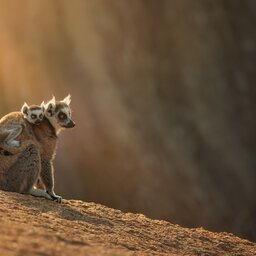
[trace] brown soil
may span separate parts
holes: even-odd
[[[0,239],[0,255],[38,255],[42,256],[51,255],[157,255],[245,255],[256,255],[256,244],[239,238],[227,233],[212,233],[200,228],[198,229],[188,229],[163,221],[149,219],[140,214],[124,213],[118,210],[112,209],[98,204],[72,200],[65,200],[61,205],[47,200],[30,196],[4,192],[0,191],[0,215],[1,223],[0,230],[1,234]]]

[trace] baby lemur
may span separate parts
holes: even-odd
[[[20,112],[12,112],[6,115],[0,119],[0,143],[2,142],[7,144],[8,146],[13,147],[18,147],[20,146],[20,142],[16,140],[15,139],[22,133],[23,129],[27,129],[27,134],[31,133],[30,130],[30,126],[27,122],[31,124],[38,124],[43,120],[45,108],[44,110],[44,101],[40,106],[36,105],[34,105],[28,106],[26,102],[22,107]]]
[[[66,98],[61,101],[55,101],[54,96],[45,106],[45,115],[38,125],[34,125],[28,122],[26,124],[31,130],[25,130],[19,135],[17,139],[22,142],[20,147],[18,148],[20,151],[17,155],[13,155],[11,150],[6,152],[11,153],[4,156],[0,156],[0,188],[5,190],[31,194],[35,196],[41,196],[61,202],[61,197],[56,195],[54,192],[54,175],[53,162],[56,152],[57,140],[57,136],[62,128],[71,128],[75,126],[75,124],[71,118],[71,111],[70,106],[71,98],[69,94]],[[46,191],[34,187],[39,177],[43,183]]]

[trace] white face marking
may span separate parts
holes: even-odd
[[[67,106],[63,108],[62,107],[61,111],[66,114],[68,118],[71,118],[71,114],[70,107]]]
[[[30,112],[32,115],[32,113],[38,116],[43,113],[42,109],[39,109],[35,110],[31,110]]]
[[[70,128],[74,127],[74,123],[72,119],[71,118],[71,109],[69,105],[63,104],[61,105],[63,106],[58,105],[58,102],[56,105],[55,111],[54,109],[53,114],[52,116],[48,116],[46,113],[46,117],[50,122],[57,132],[57,134],[59,133],[61,129],[66,128]],[[59,111],[55,112],[57,108],[58,110]]]
[[[29,122],[34,124],[36,123],[40,123],[38,122],[42,121],[44,115],[43,110],[44,109],[36,109],[32,110],[28,109],[28,115],[24,117],[29,121]]]
[[[60,126],[65,126],[69,123],[71,118],[71,114],[70,107],[68,106],[64,106],[58,111],[59,112],[55,114],[57,121],[58,122]],[[61,117],[64,116],[63,118]]]

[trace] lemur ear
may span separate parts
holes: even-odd
[[[65,103],[68,105],[70,105],[71,99],[71,95],[70,94],[61,101]]]
[[[41,107],[43,112],[45,112],[45,105],[44,101],[43,101],[40,106]]]
[[[53,97],[49,102],[45,104],[45,108],[46,114],[50,115],[48,116],[53,116],[53,113],[55,109],[56,105],[55,97],[53,95]]]
[[[23,107],[22,105],[21,111],[23,114],[28,115],[29,106],[28,106],[26,102],[24,102]]]

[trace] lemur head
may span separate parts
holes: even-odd
[[[26,102],[22,105],[21,111],[25,119],[29,122],[33,124],[37,124],[41,123],[44,117],[44,112],[45,110],[44,105],[44,101],[40,106],[38,105],[34,105],[28,106]]]
[[[53,97],[50,101],[46,103],[45,108],[45,115],[46,117],[56,129],[63,128],[73,128],[75,125],[74,121],[71,118],[71,109],[70,107],[71,97],[69,94],[67,97],[60,101],[56,101],[54,95]]]

